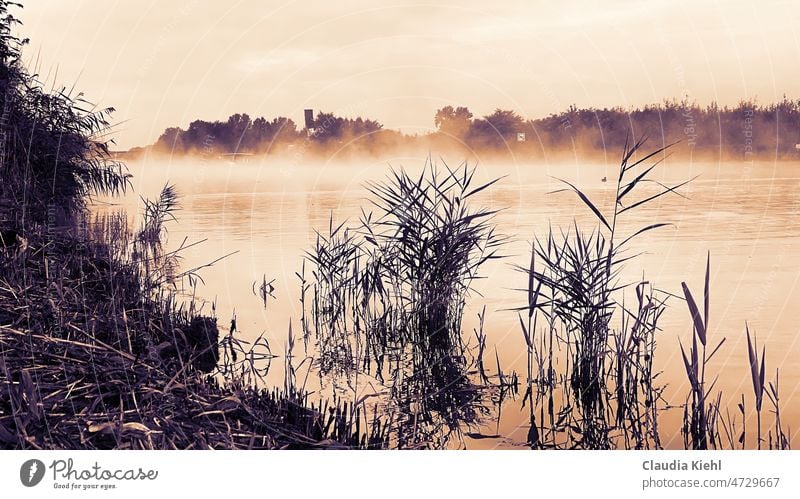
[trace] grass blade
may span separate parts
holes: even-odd
[[[695,301],[688,287],[685,282],[681,283],[690,313],[692,317],[694,328],[703,346],[706,346],[706,328]]]
[[[612,229],[609,224],[598,208],[594,205],[588,197],[576,187],[572,184],[563,179],[555,178],[564,183],[570,187],[580,198],[594,213],[598,218],[600,222],[604,225],[610,230]]]

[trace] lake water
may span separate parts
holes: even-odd
[[[644,253],[626,267],[625,276],[631,279],[645,278],[665,290],[680,295],[682,280],[701,296],[707,251],[711,254],[710,344],[728,338],[710,365],[709,378],[719,375],[718,387],[723,390],[723,403],[733,414],[742,392],[752,408],[752,388],[748,370],[745,321],[766,347],[767,379],[779,368],[784,421],[794,429],[800,422],[799,366],[800,290],[800,163],[692,163],[671,159],[658,168],[657,180],[670,184],[698,176],[676,196],[667,196],[625,220],[621,228],[628,232],[659,221],[675,224],[640,237],[634,249]],[[419,172],[425,159],[412,157],[352,162],[303,161],[297,158],[261,160],[234,164],[220,160],[147,158],[129,163],[136,194],[116,202],[135,212],[137,196],[154,197],[167,181],[175,185],[182,199],[177,223],[168,224],[170,248],[184,240],[204,242],[183,252],[182,268],[197,267],[230,253],[237,252],[201,272],[205,283],[198,286],[198,296],[215,303],[220,325],[226,326],[235,310],[242,338],[254,338],[263,332],[276,352],[282,352],[290,319],[297,327],[300,315],[298,270],[305,250],[313,246],[315,228],[326,230],[329,220],[357,222],[361,207],[369,209],[365,181],[385,179],[391,165]],[[513,264],[528,265],[530,242],[535,234],[544,235],[548,225],[567,228],[574,220],[587,231],[598,226],[587,208],[570,192],[547,194],[563,186],[553,176],[571,181],[608,209],[614,188],[613,180],[617,164],[580,162],[538,163],[488,161],[478,165],[476,181],[504,178],[473,201],[501,211],[495,219],[499,232],[512,237],[505,250],[508,258],[487,263],[470,302],[464,328],[471,337],[477,313],[485,304],[489,356],[498,351],[504,371],[516,370],[524,384],[526,351],[516,314],[503,309],[524,305],[525,295],[513,289],[526,287],[526,277],[512,269]],[[661,324],[656,361],[669,385],[665,396],[673,403],[680,404],[689,391],[677,341],[691,338],[690,318],[685,303],[674,299]],[[466,448],[522,448],[527,432],[527,414],[516,400],[505,403],[499,423],[491,422],[485,431],[502,438],[464,439]],[[253,285],[264,277],[275,280],[276,296],[265,308]],[[669,424],[661,430],[665,447],[682,448],[682,439],[677,427]],[[279,365],[269,377],[282,384],[283,370]],[[765,426],[772,423],[772,415],[765,415]]]

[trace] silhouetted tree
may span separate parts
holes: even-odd
[[[155,146],[162,150],[179,153],[187,151],[183,141],[183,137],[184,131],[178,127],[170,127],[165,130],[158,139]]]
[[[435,125],[441,133],[460,138],[465,137],[469,131],[473,114],[465,107],[458,107],[454,109],[452,106],[446,106],[436,112],[434,119]]]
[[[784,98],[781,102],[763,107],[754,102],[744,101],[733,107],[723,107],[713,103],[703,108],[687,99],[674,99],[636,109],[610,108],[579,108],[573,105],[563,112],[543,118],[527,121],[514,111],[499,109],[477,120],[466,107],[445,106],[436,112],[434,119],[438,132],[430,137],[407,136],[395,131],[385,130],[379,122],[361,117],[347,118],[326,112],[319,113],[315,121],[314,132],[309,138],[290,118],[280,117],[271,120],[261,117],[252,119],[246,114],[234,114],[225,121],[194,120],[185,131],[179,128],[168,128],[158,139],[154,147],[164,152],[195,153],[200,151],[266,153],[309,139],[312,153],[317,146],[320,152],[327,151],[326,146],[334,144],[353,144],[352,152],[370,153],[418,145],[425,140],[434,140],[423,145],[436,147],[442,137],[455,137],[476,152],[485,149],[499,153],[512,146],[516,152],[539,154],[547,150],[594,154],[621,150],[630,135],[650,137],[651,142],[661,146],[680,141],[681,147],[672,149],[677,153],[700,152],[726,158],[798,158],[795,143],[800,143],[800,101]],[[528,134],[528,143],[518,143],[515,136],[519,131]]]
[[[261,153],[268,152],[276,146],[296,142],[302,135],[298,132],[296,124],[290,118],[280,117],[269,121],[261,116],[252,121],[248,114],[236,114],[229,117],[225,122],[196,120],[191,122],[187,130],[174,127],[165,130],[154,145],[155,149],[165,152],[188,153],[206,152],[227,153]]]
[[[482,119],[477,119],[473,121],[469,131],[469,140],[471,144],[476,147],[486,147],[495,149],[507,146],[511,143],[516,141],[516,133],[525,130],[525,123],[523,119],[513,111],[496,109],[494,113],[486,116]]]
[[[376,133],[382,129],[383,125],[373,120],[358,118],[354,119],[339,117],[332,113],[320,112],[315,120],[315,126],[312,138],[315,142],[326,143],[337,141],[359,139],[374,140],[370,136]]]

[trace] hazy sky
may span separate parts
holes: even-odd
[[[795,1],[505,1],[331,1],[192,0],[34,0],[17,14],[23,21],[22,34],[33,39],[26,55],[32,66],[38,60],[40,74],[65,86],[77,85],[94,103],[117,108],[117,144],[122,148],[152,143],[166,126],[187,126],[192,119],[223,119],[236,111],[265,116],[287,115],[300,124],[304,107],[375,118],[390,127],[413,133],[432,129],[434,110],[448,104],[468,106],[476,115],[487,114],[497,107],[514,109],[528,117],[540,117],[570,106],[635,106],[686,95],[704,105],[713,100],[728,104],[747,97],[770,103],[786,94],[797,99],[800,62],[800,12]]]

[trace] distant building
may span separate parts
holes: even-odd
[[[304,112],[305,129],[307,136],[311,137],[314,133],[315,126],[313,109],[305,109]]]
[[[305,128],[310,129],[314,128],[314,118],[313,109],[305,109],[304,112],[305,124]]]

